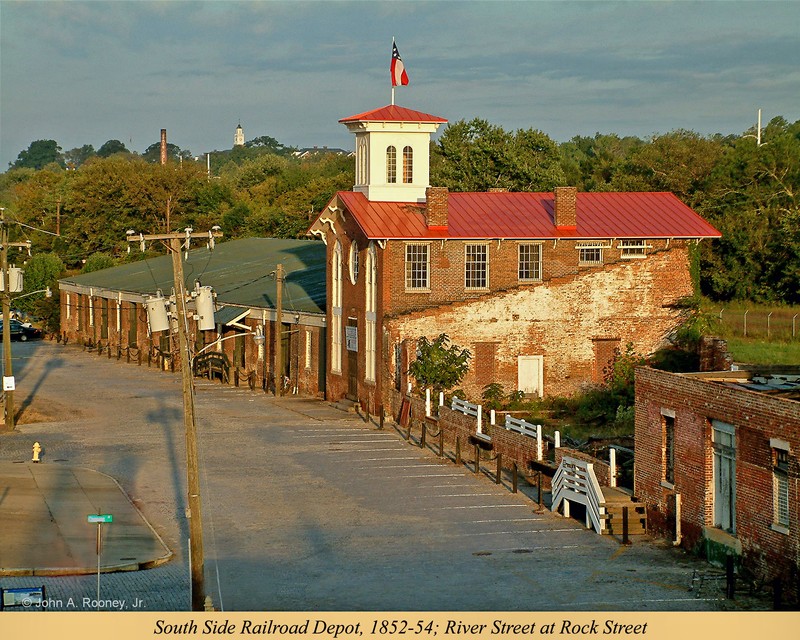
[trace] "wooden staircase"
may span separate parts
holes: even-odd
[[[601,533],[605,535],[623,536],[623,507],[628,507],[628,535],[640,535],[646,533],[646,510],[644,504],[635,501],[631,494],[618,488],[601,487],[604,498],[605,514],[605,526]]]

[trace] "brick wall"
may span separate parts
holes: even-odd
[[[152,347],[162,348],[162,337],[168,332],[155,332],[152,336],[148,334],[147,312],[144,305],[130,301],[119,302],[116,297],[107,298],[108,313],[104,315],[104,297],[61,291],[61,317],[60,338],[79,345],[102,345],[104,352],[116,357],[121,352],[121,358],[139,363],[139,352],[143,363],[148,363],[148,354],[153,358],[157,357]],[[274,362],[274,342],[277,333],[275,323],[268,321],[265,326],[266,341],[263,360],[252,335],[243,330],[226,327],[220,337],[226,338],[241,334],[241,338],[221,341],[219,350],[227,355],[232,367],[230,379],[232,385],[238,377],[241,387],[247,385],[249,376],[254,376],[254,387],[273,389],[275,371]],[[298,393],[317,396],[321,393],[319,382],[320,343],[324,341],[324,329],[319,327],[285,323],[283,328],[289,330],[290,394],[297,387]],[[216,330],[200,332],[190,318],[188,339],[196,352],[217,339]],[[169,340],[169,350],[175,368],[180,369],[180,355],[177,351],[177,338]],[[312,334],[311,367],[305,367],[305,351],[306,329]],[[261,323],[257,318],[248,318],[240,321],[254,331]],[[240,339],[242,346],[242,363],[235,362],[236,344]],[[119,316],[119,330],[116,324]],[[238,376],[234,372],[238,367]]]
[[[520,473],[531,477],[530,463],[537,460],[537,444],[535,439],[506,429],[499,425],[502,421],[498,414],[498,426],[489,425],[488,411],[483,418],[482,432],[492,437],[493,449],[489,456],[501,453],[503,468],[510,469],[515,461]],[[457,438],[460,444],[462,458],[465,462],[474,459],[474,449],[469,437],[475,435],[477,422],[475,418],[452,410],[446,406],[438,407],[438,415],[433,432],[440,428],[444,431],[444,445],[454,452]],[[418,429],[425,415],[425,399],[415,395],[408,396],[392,390],[388,394],[387,413],[397,421],[399,414],[403,397],[410,397],[413,427]],[[437,400],[432,398],[432,415],[437,416]],[[548,442],[544,441],[543,446],[543,459],[547,459]],[[547,481],[544,487],[550,487]]]
[[[618,260],[602,267],[577,269],[577,250],[564,241],[553,253],[571,256],[573,273],[529,285],[517,284],[517,243],[511,242],[491,243],[490,252],[499,255],[489,268],[492,281],[505,279],[514,286],[469,298],[463,290],[463,243],[452,242],[431,244],[433,266],[446,259],[451,266],[436,273],[436,282],[452,280],[452,289],[437,292],[433,280],[430,294],[404,293],[404,282],[399,270],[403,266],[402,243],[388,242],[384,257],[384,296],[388,290],[392,312],[384,319],[390,345],[424,335],[431,339],[445,331],[454,343],[466,348],[485,362],[485,343],[496,343],[494,376],[492,380],[475,374],[475,361],[461,386],[472,400],[479,400],[483,386],[493,381],[501,383],[508,392],[518,388],[517,356],[543,356],[544,394],[549,395],[574,393],[597,377],[595,372],[606,364],[607,354],[601,353],[601,366],[597,367],[595,339],[614,338],[623,347],[631,341],[636,352],[648,355],[660,347],[667,336],[681,321],[681,311],[672,306],[676,300],[691,293],[686,248],[673,241],[669,250],[658,250],[642,260]],[[546,272],[559,267],[546,257],[543,263]],[[439,304],[427,306],[431,299],[439,299]],[[457,259],[461,267],[452,268]],[[385,357],[392,358],[391,347]]]
[[[741,554],[742,565],[747,571],[763,580],[783,579],[786,589],[797,597],[798,563],[800,556],[800,514],[798,508],[800,433],[800,402],[774,397],[754,391],[732,388],[696,377],[640,368],[636,372],[636,455],[635,492],[647,505],[649,526],[668,537],[674,534],[675,494],[681,494],[681,522],[682,544],[688,548],[702,547],[711,538],[719,540]],[[714,488],[711,420],[718,420],[734,426],[736,431],[736,492],[735,533],[732,537],[717,533],[714,527]],[[787,442],[790,448],[789,477],[790,524],[787,532],[775,531],[771,437]],[[675,443],[674,488],[664,481],[664,411],[674,413]]]

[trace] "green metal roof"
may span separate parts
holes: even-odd
[[[191,290],[198,279],[202,285],[212,286],[216,293],[218,305],[226,304],[275,309],[276,284],[273,273],[279,264],[284,265],[285,283],[282,298],[282,308],[287,311],[324,314],[326,295],[326,248],[322,242],[310,240],[292,240],[269,238],[249,238],[239,240],[217,243],[213,251],[203,248],[191,250],[184,262],[184,276],[187,289]],[[167,296],[173,288],[172,258],[166,255],[63,279],[60,282],[86,287],[93,287],[136,294],[153,295],[160,289]]]

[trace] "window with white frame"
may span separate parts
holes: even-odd
[[[648,248],[653,248],[647,244],[646,240],[622,240],[619,245],[619,249],[621,250],[621,258],[642,258],[646,257],[646,252]]]
[[[387,169],[386,179],[387,183],[393,184],[397,182],[397,154],[395,146],[388,146],[386,153],[386,171]]]
[[[773,511],[774,515],[773,520],[775,525],[788,528],[790,524],[789,497],[789,479],[788,475],[789,461],[789,454],[788,443],[773,440],[771,443],[772,447],[773,477]]]
[[[525,243],[518,245],[518,279],[521,281],[540,281],[542,277],[541,263],[542,259],[541,244],[533,243]]]
[[[590,266],[603,264],[603,249],[608,247],[605,243],[589,241],[590,242],[579,242],[576,246],[579,252],[579,266]]]
[[[410,243],[405,245],[405,286],[406,290],[411,290],[426,291],[430,289],[430,248],[428,244],[420,243]]]
[[[488,268],[488,245],[484,244],[467,244],[465,247],[465,289],[484,289],[488,288],[489,279]]]
[[[413,150],[411,146],[406,146],[403,150],[403,184],[411,184],[413,180]]]
[[[377,278],[377,258],[374,244],[371,242],[367,248],[365,276],[366,291],[365,310],[366,321],[365,350],[366,362],[365,381],[374,382],[376,378],[376,342]]]
[[[331,371],[335,373],[341,373],[342,357],[342,247],[341,243],[338,239],[334,249],[332,269],[332,306],[331,349]]]
[[[357,171],[356,184],[367,184],[369,180],[368,179],[367,147],[366,142],[363,138],[358,141],[357,164]]]

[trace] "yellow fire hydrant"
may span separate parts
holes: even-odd
[[[43,449],[38,441],[33,444],[33,453],[32,462],[36,463],[40,462],[40,453]]]

